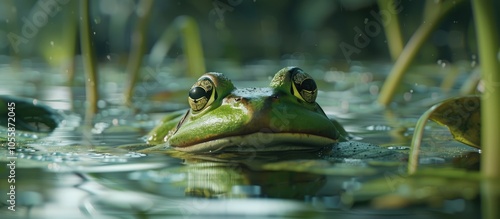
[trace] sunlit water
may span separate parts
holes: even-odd
[[[390,109],[384,110],[374,104],[383,79],[392,66],[381,64],[353,63],[351,68],[339,69],[316,64],[305,64],[300,66],[317,80],[320,91],[318,101],[328,115],[343,124],[354,140],[381,146],[379,151],[353,144],[363,153],[352,157],[337,157],[324,151],[308,153],[236,154],[231,156],[189,155],[170,152],[155,154],[147,154],[121,149],[117,146],[144,143],[143,136],[156,125],[165,112],[185,108],[187,91],[196,78],[183,76],[174,68],[145,68],[143,82],[137,86],[134,111],[121,105],[126,76],[118,66],[105,66],[101,68],[99,112],[91,128],[83,128],[84,96],[83,77],[78,69],[74,87],[66,86],[67,76],[62,69],[51,69],[33,62],[24,62],[19,69],[6,64],[0,67],[0,93],[33,98],[58,110],[63,117],[60,126],[51,134],[18,132],[21,143],[18,147],[16,155],[16,212],[7,211],[7,203],[0,211],[9,218],[95,218],[161,218],[168,216],[183,218],[198,218],[226,216],[258,218],[271,216],[286,217],[290,216],[309,217],[340,216],[344,218],[379,217],[406,218],[476,217],[479,213],[477,199],[466,199],[454,196],[437,198],[435,204],[426,200],[423,193],[421,202],[417,205],[397,199],[375,199],[388,194],[397,193],[410,179],[405,175],[407,155],[414,126],[420,115],[433,104],[455,94],[471,69],[460,68],[455,85],[445,92],[441,87],[442,81],[451,70],[438,66],[416,67],[401,86]],[[431,123],[427,128],[420,160],[421,166],[438,168],[450,166],[454,160],[477,150],[454,141],[446,129]],[[236,69],[230,67],[218,69],[232,79],[236,87],[267,86],[274,73],[285,65],[296,64],[293,59],[282,63],[251,65]],[[382,181],[372,192],[366,192],[369,182]],[[9,184],[3,179],[0,183],[1,194],[6,194]],[[7,151],[1,150],[2,161],[8,164]],[[5,134],[7,130],[1,129],[0,134]]]

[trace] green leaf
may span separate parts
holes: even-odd
[[[437,106],[430,116],[429,118],[433,121],[441,125],[447,126],[455,140],[476,148],[480,148],[481,143],[480,132],[481,126],[480,103],[480,96],[467,96],[465,97],[459,97],[446,100]]]

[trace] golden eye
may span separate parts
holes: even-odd
[[[291,89],[291,93],[298,98],[306,102],[310,103],[314,103],[316,99],[317,95],[317,86],[314,80],[306,73],[301,69],[299,68],[292,68],[294,69],[290,69],[290,74],[292,85]]]
[[[188,101],[190,106],[193,111],[200,111],[211,105],[210,104],[217,98],[215,87],[212,81],[207,78],[203,78],[199,80],[192,86],[192,87],[189,93]]]

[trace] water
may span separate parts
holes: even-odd
[[[390,66],[376,63],[354,64],[350,69],[334,70],[311,64],[302,68],[316,79],[320,90],[318,101],[328,115],[337,119],[359,144],[339,145],[340,151],[331,155],[326,150],[308,153],[281,152],[277,153],[249,153],[213,155],[186,154],[173,151],[151,154],[125,150],[123,146],[143,143],[142,136],[155,126],[165,112],[185,108],[186,91],[196,79],[173,76],[175,69],[165,67],[150,71],[144,81],[136,87],[138,91],[134,101],[137,111],[121,106],[121,95],[126,77],[114,66],[102,66],[100,111],[92,128],[86,129],[81,125],[84,102],[83,77],[77,76],[74,87],[65,86],[66,76],[57,70],[32,62],[23,65],[21,72],[2,64],[0,85],[2,94],[32,97],[58,110],[63,117],[61,125],[51,134],[18,132],[20,143],[16,152],[15,184],[10,184],[5,180],[0,181],[0,194],[7,194],[9,185],[16,186],[16,213],[8,210],[6,201],[0,212],[8,218],[162,218],[250,217],[255,218],[280,217],[297,217],[318,218],[338,216],[344,218],[449,218],[470,218],[480,216],[479,195],[480,186],[473,173],[452,167],[458,164],[474,169],[472,163],[478,151],[455,141],[445,128],[431,123],[427,128],[421,155],[422,174],[410,177],[406,173],[406,161],[414,126],[420,115],[433,104],[456,93],[466,74],[459,75],[455,86],[445,93],[440,87],[442,77],[427,69],[440,70],[441,66],[417,66],[407,78],[390,109],[385,110],[374,104],[383,79]],[[270,77],[283,66],[261,65],[256,64],[235,70],[229,67],[218,71],[227,73],[237,87],[267,86]],[[9,161],[7,151],[2,149],[1,160],[6,165]],[[260,69],[259,74],[245,74],[256,70]],[[0,134],[5,135],[7,130],[1,129]],[[9,175],[2,167],[2,175]]]

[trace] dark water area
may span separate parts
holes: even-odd
[[[176,68],[146,69],[134,99],[134,110],[122,105],[122,95],[126,78],[118,66],[101,66],[99,111],[89,129],[83,125],[85,104],[84,79],[78,73],[74,86],[67,86],[65,76],[60,71],[34,62],[25,63],[18,69],[6,64],[0,66],[0,94],[32,98],[56,110],[62,117],[60,125],[51,133],[17,132],[18,143],[15,155],[15,190],[16,212],[8,211],[7,194],[0,200],[2,218],[232,218],[240,217],[257,218],[333,218],[477,218],[481,215],[480,192],[482,187],[473,166],[457,167],[458,158],[473,158],[478,150],[455,141],[446,128],[430,122],[426,129],[420,154],[421,175],[412,176],[406,175],[407,157],[415,124],[422,113],[434,104],[457,93],[471,67],[467,64],[416,66],[410,71],[393,105],[388,110],[378,106],[375,102],[380,87],[391,65],[376,63],[356,63],[347,69],[326,68],[316,63],[301,63],[295,59],[280,63],[251,65],[235,68],[231,65],[218,69],[232,79],[236,87],[265,87],[274,73],[285,66],[298,64],[315,79],[320,90],[317,101],[328,116],[339,121],[352,136],[352,142],[313,152],[300,152],[193,154],[177,152],[171,149],[156,153],[144,153],[122,146],[143,144],[145,134],[157,125],[166,112],[187,108],[187,91],[196,79],[176,74]],[[9,193],[9,158],[8,150],[1,149],[0,195]],[[450,88],[443,90],[443,76],[456,71],[456,80]],[[8,131],[1,127],[0,136]]]

